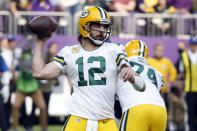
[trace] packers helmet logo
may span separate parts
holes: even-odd
[[[85,11],[83,11],[80,17],[80,18],[84,18],[88,16],[89,15],[89,11],[87,10]]]

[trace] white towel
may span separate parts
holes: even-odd
[[[90,120],[88,120],[86,126],[86,131],[97,131],[98,127],[98,121]]]

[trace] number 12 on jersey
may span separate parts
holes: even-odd
[[[105,58],[101,56],[96,57],[92,56],[88,58],[87,62],[90,63],[96,62],[96,61],[100,63],[100,68],[95,68],[93,67],[88,70],[89,83],[86,79],[85,81],[84,74],[84,72],[83,57],[79,57],[76,61],[75,64],[79,65],[78,66],[78,73],[79,77],[78,86],[87,86],[88,84],[91,85],[106,85],[106,77],[101,77],[101,79],[99,80],[95,80],[94,75],[96,73],[104,73],[106,68],[105,67],[106,65]]]

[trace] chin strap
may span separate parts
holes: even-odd
[[[89,38],[97,45],[102,45],[106,39],[106,37],[103,41],[99,40],[96,40],[91,37],[87,32],[88,31],[86,31],[88,38]]]
[[[105,39],[101,41],[102,40],[96,40],[91,37],[86,29],[85,28],[86,32],[86,33],[88,37],[89,38],[97,45],[102,45],[104,42],[105,41],[110,37],[110,33],[109,32],[109,36],[105,38]],[[84,27],[87,28],[87,27],[88,26]]]

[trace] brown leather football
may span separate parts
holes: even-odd
[[[49,35],[57,29],[57,22],[52,18],[48,16],[39,16],[34,18],[28,23],[28,25],[29,29],[41,39],[46,37],[51,36]]]

